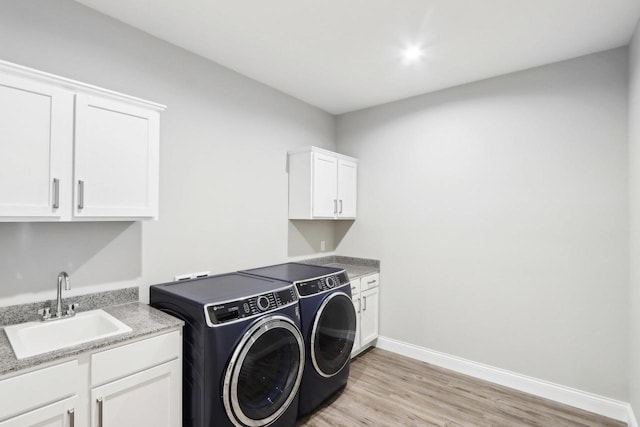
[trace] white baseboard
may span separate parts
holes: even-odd
[[[377,339],[377,347],[383,349],[444,368],[541,397],[621,421],[627,422],[630,427],[638,427],[633,411],[629,403],[616,400],[546,381],[472,361],[382,336]]]
[[[632,407],[629,403],[628,408],[628,417],[627,424],[628,422],[628,427],[639,427]]]

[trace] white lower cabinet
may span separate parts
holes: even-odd
[[[356,313],[356,329],[353,347],[351,355],[352,357],[359,353],[361,345],[360,337],[361,325],[361,311],[360,288],[360,279],[354,279],[350,281],[351,287],[352,299]]]
[[[91,425],[95,427],[138,427],[142,426],[165,427],[179,426],[181,416],[179,402],[181,398],[180,392],[181,388],[181,364],[178,359],[164,364],[107,384],[103,386],[94,388],[91,392],[92,412],[92,420]]]
[[[79,426],[75,421],[75,409],[78,402],[77,395],[52,404],[48,405],[9,419],[0,423],[0,427],[72,427]]]
[[[77,359],[52,366],[13,376],[0,381],[0,427],[19,426],[71,426],[75,418],[80,369]]]
[[[361,292],[361,311],[360,316],[361,320],[360,337],[360,342],[361,346],[367,346],[378,337],[379,331],[379,288],[374,288]]]
[[[178,331],[96,353],[91,356],[91,420],[90,427],[147,427],[179,426],[181,422],[181,407],[182,391],[181,369],[182,339]]]
[[[352,354],[353,357],[372,345],[379,334],[379,274],[375,273],[358,279],[352,280],[351,285],[352,299],[357,313],[356,320],[356,334]]]
[[[86,426],[99,427],[175,427],[181,425],[182,395],[182,340],[181,331],[176,330],[94,353],[85,353],[59,364],[0,379],[0,427],[82,427]]]

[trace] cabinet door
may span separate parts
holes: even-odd
[[[71,158],[73,131],[73,93],[56,87],[0,73],[0,158],[2,162],[0,169],[0,219],[31,219],[39,217],[46,220],[55,220],[70,216]]]
[[[16,417],[0,422],[0,427],[75,427],[75,412],[75,407],[77,404],[77,396],[72,397],[34,410]]]
[[[312,184],[313,188],[312,195],[312,213],[314,218],[334,218],[337,213],[337,172],[338,160],[334,157],[318,153],[313,153],[313,173]]]
[[[93,389],[91,393],[91,427],[173,427],[181,425],[181,360],[175,360]]]
[[[365,290],[380,286],[379,285],[379,273],[376,273],[365,276],[364,275],[361,279],[361,283],[360,288],[361,290]]]
[[[74,158],[74,218],[125,218],[156,217],[158,202],[159,112],[113,100],[81,94],[76,96],[76,134]]]
[[[379,331],[379,288],[374,288],[361,292],[362,305],[361,310],[361,328],[360,332],[361,340],[361,346],[365,346],[378,337]]]
[[[362,279],[359,278],[355,279],[351,279],[350,282],[351,296],[354,298],[359,295],[361,287],[361,280]]]
[[[338,187],[338,191],[337,195],[338,201],[338,218],[356,218],[357,182],[357,164],[348,160],[338,159],[338,175],[337,179]]]
[[[356,327],[354,343],[353,348],[351,353],[352,357],[356,355],[359,351],[361,346],[361,342],[360,338],[361,334],[361,299],[359,295],[356,295],[352,297],[355,309],[356,309]]]

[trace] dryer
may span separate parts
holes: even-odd
[[[185,321],[183,343],[183,427],[210,427],[214,426],[255,427],[269,426],[278,427],[292,427],[295,423],[298,410],[298,393],[305,362],[304,341],[300,329],[300,315],[297,292],[291,283],[237,273],[220,275],[150,286],[150,304]]]
[[[286,263],[277,265],[242,271],[261,277],[286,281],[295,285],[298,293],[301,314],[302,332],[305,339],[307,356],[300,390],[299,415],[305,415],[313,411],[337,391],[346,385],[349,374],[349,364],[356,331],[356,312],[352,301],[348,276],[344,270],[337,268],[295,263]]]

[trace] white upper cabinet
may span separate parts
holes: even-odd
[[[338,178],[337,187],[338,209],[338,216],[342,218],[355,218],[356,216],[357,179],[357,163],[353,161],[344,159],[338,159]]]
[[[159,115],[164,106],[37,71],[0,60],[0,157],[3,161],[0,170],[0,221],[138,220],[158,217],[159,158]]]
[[[158,200],[159,112],[100,97],[80,94],[76,98],[75,144],[74,157],[75,164],[74,207],[74,217],[97,218],[131,217],[150,218],[157,216]]]
[[[0,216],[6,218],[44,218],[55,221],[70,214],[70,192],[65,190],[65,185],[70,190],[71,180],[71,142],[73,134],[73,92],[38,82],[10,75],[0,74],[0,158],[2,162],[0,169]]]
[[[302,150],[289,152],[288,161],[289,183],[289,219],[355,219],[356,215],[357,183],[357,159],[314,147],[310,147]]]
[[[333,218],[336,213],[337,205],[337,195],[336,197],[338,161],[336,157],[319,153],[314,153],[312,163],[313,178],[312,179],[312,216],[315,218]]]

